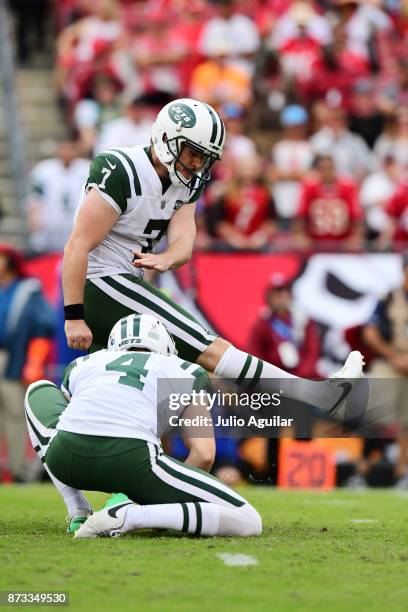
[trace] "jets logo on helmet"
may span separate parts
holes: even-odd
[[[179,123],[183,127],[188,128],[193,128],[196,124],[196,116],[192,108],[183,103],[177,104],[173,103],[170,107],[168,111],[170,118],[178,125]]]
[[[170,178],[173,184],[177,186],[184,185],[195,191],[203,187],[210,179],[210,168],[214,162],[221,159],[225,140],[225,129],[223,121],[215,110],[209,105],[193,99],[186,98],[176,100],[164,106],[157,116],[151,131],[152,143],[155,153],[162,164],[168,169]],[[193,171],[185,166],[180,160],[180,155],[185,145],[204,156],[203,164],[198,171]],[[180,171],[184,168],[190,172],[190,178],[186,178]]]
[[[112,329],[108,341],[108,350],[129,350],[133,348],[145,349],[152,352],[167,355],[173,355],[177,354],[174,339],[163,323],[151,315],[147,314],[133,314],[119,320]]]

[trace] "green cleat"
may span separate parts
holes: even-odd
[[[92,512],[88,513],[84,513],[84,515],[75,515],[71,517],[67,516],[67,522],[69,522],[69,524],[66,531],[68,534],[74,534],[81,526],[87,519],[92,513]]]
[[[108,508],[114,505],[125,502],[129,502],[131,501],[125,494],[119,493],[113,493],[109,499],[106,502],[102,509]]]

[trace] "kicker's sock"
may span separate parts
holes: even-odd
[[[77,516],[85,516],[92,513],[92,507],[81,491],[64,484],[55,477],[45,463],[43,468],[45,468],[54,485],[60,493],[66,505],[68,513],[70,517]]]
[[[248,391],[252,391],[256,388],[262,392],[273,393],[279,392],[285,397],[296,400],[316,406],[326,412],[331,412],[345,393],[344,389],[337,384],[333,384],[330,380],[318,381],[309,380],[297,377],[269,363],[242,351],[231,345],[223,355],[213,372],[219,376],[233,380]]]
[[[140,506],[131,506],[127,511],[125,523],[121,531],[128,532],[136,529],[149,528],[170,529],[198,536],[230,535],[247,536],[260,534],[262,530],[262,522],[258,513],[249,503],[237,508],[202,502],[188,502],[186,503],[160,504]]]

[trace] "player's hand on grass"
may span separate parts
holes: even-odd
[[[68,346],[73,349],[82,350],[88,350],[92,342],[93,336],[91,331],[87,325],[84,320],[66,320],[65,323],[65,332]]]
[[[143,253],[139,251],[133,251],[134,259],[132,263],[134,267],[139,268],[143,268],[153,270],[160,272],[164,272],[170,269],[171,265],[171,262],[165,253],[157,254]]]

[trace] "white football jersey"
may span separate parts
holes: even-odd
[[[155,243],[165,234],[172,215],[183,203],[192,203],[199,197],[201,190],[195,191],[183,186],[177,187],[170,183],[164,193],[162,183],[151,161],[149,147],[136,146],[129,148],[116,148],[100,153],[92,162],[88,179],[82,197],[82,201],[88,191],[92,188],[96,189],[103,199],[121,215],[110,232],[98,246],[89,253],[87,278],[91,278],[124,273],[131,273],[142,277],[143,271],[132,266],[133,251],[151,252]]]
[[[39,227],[30,234],[30,243],[33,250],[38,252],[51,251],[62,251],[72,230],[74,212],[77,206],[83,185],[87,178],[90,166],[89,161],[81,158],[75,159],[66,167],[58,157],[41,161],[33,168],[30,179],[30,194],[27,200],[28,208],[35,207],[39,218]]]
[[[173,423],[169,420],[171,415],[179,416],[187,406],[181,406],[173,394],[190,393],[194,390],[211,390],[208,374],[199,365],[184,361],[175,355],[170,356],[146,352],[124,351],[113,351],[105,349],[77,359],[67,367],[61,388],[66,396],[71,398],[58,423],[57,429],[74,433],[97,436],[143,439],[158,444],[161,436],[165,434]]]

